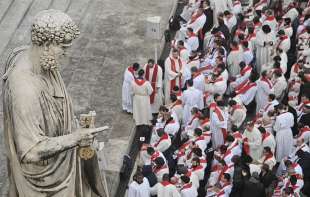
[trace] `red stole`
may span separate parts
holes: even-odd
[[[239,132],[237,131],[232,134],[235,139],[241,140],[242,138],[242,134]]]
[[[268,78],[266,77],[261,77],[261,81],[263,81],[267,83],[270,89],[272,89],[272,84]]]
[[[298,74],[301,68],[301,66],[297,63],[296,62],[293,66],[293,71],[297,74]]]
[[[195,119],[199,119],[200,115],[199,113],[196,113],[192,118],[190,122],[189,121],[188,125],[191,125]]]
[[[142,86],[146,81],[142,79],[135,79],[135,82],[138,86]]]
[[[171,58],[170,57],[171,66],[171,70],[176,73],[177,72],[176,69],[175,60]],[[176,79],[172,79],[174,80],[171,80],[170,85],[170,94],[173,90],[173,89],[176,85]],[[182,67],[182,63],[179,57],[178,60],[179,68],[181,71]],[[181,90],[181,79],[179,79],[179,87]]]
[[[248,142],[248,138],[244,138],[243,141],[244,142],[243,145],[244,152],[248,155],[250,154],[250,148]]]
[[[192,187],[192,184],[190,183],[186,184],[184,184],[182,188],[181,189],[181,190],[188,189]]]
[[[273,153],[269,154],[264,158],[263,163],[264,163],[268,160],[272,158],[273,158],[273,154],[271,154]]]
[[[252,33],[248,35],[246,39],[248,41],[252,40],[251,39],[256,37],[256,34],[254,33]]]
[[[176,106],[178,105],[182,105],[182,101],[181,100],[177,100],[175,103],[174,102],[170,108],[171,109],[172,109]]]
[[[225,194],[225,190],[224,189],[225,187],[230,185],[230,183],[227,183],[223,185],[223,187],[217,195],[217,197],[221,197],[220,196]]]
[[[189,23],[190,24],[194,23],[201,15],[202,17],[202,14],[198,15],[199,14],[193,14]]]
[[[134,70],[132,66],[129,66],[128,69],[128,70],[134,77]]]
[[[205,136],[200,136],[196,138],[194,142],[196,143],[198,141],[206,139],[203,137]]]
[[[257,86],[258,85],[254,82],[250,82],[248,83],[239,90],[236,91],[236,94],[243,94],[247,92],[247,91],[253,87]]]
[[[281,44],[284,40],[288,39],[288,37],[286,34],[285,36],[281,36],[280,39],[279,44],[278,42],[277,48],[279,48]]]
[[[215,106],[214,111],[217,115],[217,116],[220,121],[224,121],[224,118],[221,111],[217,106],[216,108]],[[225,128],[221,128],[221,129],[223,136],[224,142],[226,138],[228,134],[227,135],[227,130]]]
[[[308,126],[304,126],[306,127],[301,128],[299,132],[298,137],[299,137],[303,136],[301,135],[307,132],[310,132],[310,128]]]
[[[155,146],[153,147],[157,147],[160,143],[161,142],[168,139],[169,137],[170,136],[166,133],[164,133],[164,135],[160,137],[159,141],[153,145]]]
[[[262,142],[267,138],[271,135],[269,134],[271,133],[267,132],[263,134],[262,135]]]
[[[240,1],[235,1],[233,4],[233,6],[235,6],[241,4]]]
[[[251,66],[247,66],[243,68],[240,73],[242,77],[243,76],[244,76],[245,73],[253,69],[252,68]]]
[[[248,83],[249,83],[249,80],[245,80],[234,89],[237,91],[241,89]]]
[[[267,21],[271,21],[275,20],[275,17],[273,16],[267,16],[265,20]],[[268,0],[264,0],[266,1]]]
[[[155,64],[154,67],[152,78],[151,82],[149,77],[150,73],[150,67],[148,64],[146,67],[146,71],[145,76],[146,80],[150,81],[151,83],[151,85],[153,89],[152,95],[151,93],[150,98],[150,103],[153,104],[155,99],[156,85],[157,80],[158,66],[159,65]]]
[[[201,165],[194,167],[192,169],[193,172],[196,171],[203,169],[203,166]]]
[[[161,184],[165,187],[169,185],[170,185],[172,184],[168,181],[162,181]]]
[[[151,157],[151,161],[153,161],[160,156],[159,151],[157,151],[154,153],[153,154]]]

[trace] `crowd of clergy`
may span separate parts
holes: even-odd
[[[136,125],[149,125],[150,132],[141,146],[138,158],[138,166],[128,189],[128,197],[209,197],[213,196],[220,197],[310,196],[310,59],[310,6],[307,2],[292,0],[276,1],[265,0],[249,1],[247,6],[238,0],[190,0],[185,3],[181,15],[174,18],[180,26],[171,45],[171,50],[163,65],[159,65],[151,58],[144,64],[135,63],[127,68],[124,74],[122,97],[123,111],[133,115]]]

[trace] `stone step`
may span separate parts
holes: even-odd
[[[27,14],[21,23],[21,24],[15,32],[11,38],[10,42],[9,43],[8,48],[14,48],[20,45],[26,44],[30,44],[30,27],[32,22],[34,18],[37,13],[43,10],[48,9],[49,3],[53,0],[35,0],[31,7],[30,8]]]
[[[0,35],[1,39],[0,46],[0,54],[2,54],[6,47],[9,42],[12,35],[16,30],[19,26],[21,22],[26,15],[29,10],[30,7],[33,2],[33,0],[20,0],[18,1],[14,1],[7,12],[6,13],[0,25]]]
[[[0,3],[0,22],[1,22],[3,18],[6,14],[6,13],[9,9],[9,8],[12,4],[14,1],[15,0],[1,0]]]
[[[60,10],[65,12],[68,8],[70,5],[71,1],[76,1],[74,0],[53,0],[50,5],[49,9],[53,9]]]
[[[72,18],[75,23],[79,24],[84,15],[85,17],[85,12],[90,4],[90,2],[93,0],[73,0],[67,10],[67,14]]]

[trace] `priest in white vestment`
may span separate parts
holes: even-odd
[[[243,134],[244,140],[244,144],[249,147],[249,154],[252,158],[252,159],[257,161],[258,160],[261,158],[262,151],[261,147],[262,141],[262,137],[260,131],[255,127],[253,122],[248,122],[246,126],[246,129],[244,133]]]
[[[258,31],[256,35],[255,43],[256,51],[256,60],[257,70],[260,74],[261,72],[261,66],[271,61],[273,59],[272,58],[271,54],[275,46],[274,46],[276,43],[276,38],[275,34],[268,25],[264,25],[261,30]]]
[[[181,197],[181,196],[177,189],[175,185],[173,185],[170,181],[169,174],[164,174],[162,179],[163,180],[159,182],[151,188],[151,194],[153,195],[157,195],[157,197]]]
[[[201,109],[204,107],[203,96],[202,92],[199,90],[193,87],[193,80],[191,79],[187,81],[187,90],[184,91],[182,97],[183,111],[183,122],[186,126],[189,123],[191,115],[191,111],[193,107],[198,107],[196,108]]]
[[[179,51],[173,48],[172,55],[168,57],[165,61],[165,70],[164,83],[165,87],[164,91],[165,95],[165,104],[169,104],[170,102],[170,95],[174,87],[177,86],[178,86],[180,90],[182,87],[182,75],[183,71],[184,63],[180,58],[179,55]]]
[[[199,72],[197,67],[192,67],[191,70],[191,72],[193,80],[193,86],[197,89],[201,91],[203,94],[205,91],[205,76],[200,72]]]
[[[152,116],[150,100],[150,95],[152,94],[153,90],[151,84],[147,81],[143,79],[144,73],[144,69],[143,71],[142,69],[138,71],[138,78],[133,81],[132,83],[133,103],[133,116],[136,125],[150,125],[150,121],[152,120]]]
[[[138,173],[133,176],[133,182],[129,185],[128,192],[128,197],[150,197],[150,186],[149,182],[147,178],[143,177],[143,175],[139,173]]]
[[[143,68],[145,72],[145,80],[149,81],[151,83],[153,90],[152,95],[151,93],[150,98],[151,108],[152,114],[154,114],[158,113],[159,108],[163,103],[163,88],[162,90],[163,84],[162,79],[163,75],[162,68],[158,65],[154,63],[156,62],[152,59],[149,59],[147,64]]]
[[[263,71],[260,78],[256,81],[257,87],[257,91],[255,96],[256,104],[256,111],[257,113],[267,105],[269,95],[273,93],[274,91],[273,86],[271,81],[267,76],[267,71]]]
[[[292,113],[286,111],[288,110],[283,106],[280,106],[278,110],[279,110],[280,115],[277,116],[275,122],[274,127],[273,127],[276,133],[276,145],[277,143],[276,152],[276,160],[279,162],[285,157],[289,156],[293,150],[293,144],[294,144],[292,131],[291,128],[294,124],[294,117]]]
[[[227,132],[228,114],[223,105],[222,101],[218,101],[218,106],[215,106],[214,110],[211,110],[210,113],[210,129],[212,132],[212,139],[211,137],[213,147],[216,148],[217,148],[224,144],[224,139],[226,138]]]
[[[243,50],[239,45],[238,43],[234,41],[231,45],[231,50],[227,58],[227,66],[229,73],[231,77],[236,77],[240,72],[240,67],[239,65],[242,60],[243,62]]]
[[[135,63],[131,66],[127,67],[124,73],[124,78],[122,88],[122,106],[123,110],[129,113],[132,113],[133,103],[132,105],[133,100],[132,93],[132,89],[131,87],[133,82],[135,78],[135,72],[139,69],[140,65],[137,63]]]
[[[213,14],[214,26],[217,26],[218,24],[217,18],[219,14],[219,13],[223,13],[226,10],[232,10],[233,4],[232,5],[232,0],[210,0],[210,5],[213,11]]]

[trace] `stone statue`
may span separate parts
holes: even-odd
[[[98,161],[96,155],[89,160],[82,160],[77,153],[79,148],[91,145],[95,135],[107,129],[107,127],[95,128],[78,128],[74,119],[71,101],[59,71],[60,62],[67,48],[71,46],[73,40],[79,36],[79,30],[70,17],[61,11],[53,10],[44,10],[35,17],[31,29],[31,46],[17,48],[11,53],[6,63],[5,72],[3,76],[3,97],[5,142],[7,149],[10,185],[9,197],[74,197],[107,196],[98,167]]]

